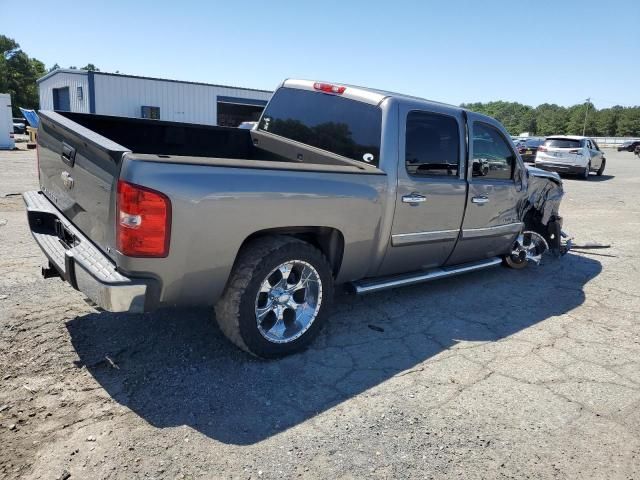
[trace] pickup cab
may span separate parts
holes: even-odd
[[[557,174],[525,167],[504,127],[494,119],[458,107],[379,90],[303,80],[285,80],[275,92],[257,124],[251,130],[74,113],[41,111],[38,141],[38,171],[41,190],[24,193],[31,232],[49,261],[44,276],[60,276],[104,310],[119,312],[147,312],[163,306],[211,306],[223,333],[239,347],[259,357],[276,357],[298,351],[310,343],[325,322],[336,284],[346,285],[359,295],[499,265],[522,268],[531,260],[538,260],[544,249],[560,250],[561,220],[558,211],[563,185]]]

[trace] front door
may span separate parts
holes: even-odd
[[[400,110],[398,183],[395,212],[390,243],[379,273],[383,275],[430,268],[442,265],[450,255],[458,237],[465,206],[466,192],[466,182],[464,176],[464,122],[460,113],[436,107],[431,111],[412,109],[408,106],[401,106]]]
[[[489,123],[486,118],[468,112],[470,160],[467,172],[469,180],[469,191],[460,240],[447,264],[452,265],[502,255],[509,252],[515,238],[522,229],[522,223],[519,218],[517,207],[523,195],[521,176],[524,169],[507,138],[506,133],[496,124]]]

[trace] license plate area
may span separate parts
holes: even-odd
[[[63,246],[67,249],[69,249],[77,245],[79,241],[76,236],[71,233],[59,219],[54,219],[54,230],[56,235],[60,241]]]

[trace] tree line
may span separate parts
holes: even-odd
[[[30,56],[22,50],[20,46],[15,40],[0,34],[0,93],[10,93],[12,101],[13,117],[21,117],[19,107],[30,109],[39,109],[39,94],[36,80],[48,72],[61,67],[57,63],[47,70],[43,62]],[[86,70],[100,71],[90,63],[81,69]],[[70,66],[71,70],[78,67]]]
[[[583,104],[566,107],[546,103],[533,107],[515,102],[494,101],[485,103],[470,103],[460,105],[472,111],[488,115],[499,120],[513,136],[525,132],[541,136],[566,134],[567,135],[582,135],[584,127],[585,135],[600,137],[612,136],[629,137],[640,137],[640,106],[630,107],[617,106],[597,110],[593,103],[587,102]]]

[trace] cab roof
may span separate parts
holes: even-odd
[[[389,91],[347,84],[331,82],[306,80],[302,79],[288,79],[283,82],[281,86],[314,91],[318,90],[313,86],[317,84],[330,85],[334,85],[340,87],[345,87],[344,93],[339,94],[343,97],[375,105],[377,105],[387,98],[395,98],[401,100],[422,103],[426,105],[434,105],[443,106],[461,111],[466,109],[458,106],[426,99],[419,97],[407,95]]]

